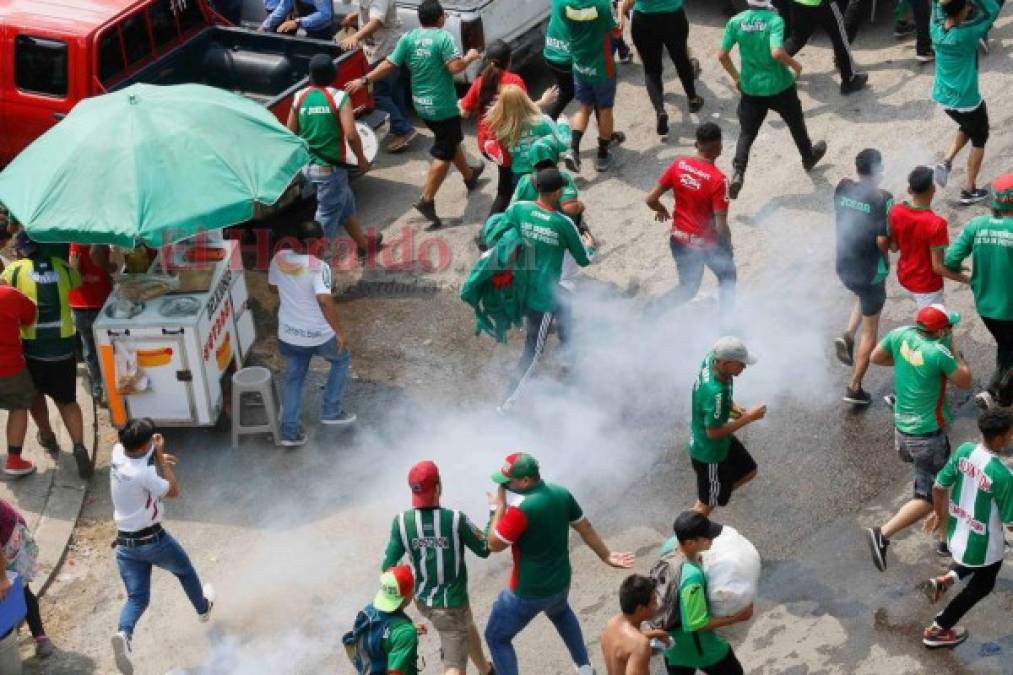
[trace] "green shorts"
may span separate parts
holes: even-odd
[[[36,392],[31,377],[27,368],[23,368],[19,373],[10,376],[0,377],[0,409],[8,411],[26,410],[31,408]]]

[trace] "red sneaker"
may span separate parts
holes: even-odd
[[[4,473],[10,476],[14,476],[18,477],[28,475],[37,470],[33,462],[24,459],[18,455],[8,455],[3,469]]]
[[[945,630],[933,624],[924,630],[923,635],[923,644],[928,648],[954,647],[966,640],[968,636],[967,630],[958,626]]]

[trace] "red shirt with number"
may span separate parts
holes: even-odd
[[[932,249],[945,249],[949,244],[947,221],[929,208],[920,208],[905,202],[895,204],[888,213],[888,234],[898,247],[900,255],[897,266],[897,279],[903,287],[913,293],[932,293],[943,289],[943,277],[933,271],[931,253]]]
[[[691,156],[677,157],[659,179],[659,185],[673,192],[675,203],[672,218],[672,238],[682,244],[698,248],[706,248],[718,244],[714,213],[727,212],[729,204],[726,176],[713,163]]]
[[[18,290],[10,286],[0,285],[0,377],[9,377],[20,373],[26,366],[23,354],[20,332],[22,326],[30,325],[35,321],[36,313],[36,305],[26,296]]]
[[[82,280],[81,285],[69,292],[69,304],[73,309],[92,310],[97,310],[101,309],[112,290],[112,278],[106,270],[94,263],[90,254],[91,246],[82,244],[70,244],[70,257],[77,256],[79,261],[78,269]]]

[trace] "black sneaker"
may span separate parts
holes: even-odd
[[[656,132],[659,137],[667,137],[669,132],[668,119],[668,113],[657,113]]]
[[[965,190],[961,190],[960,196],[958,203],[965,206],[972,205],[988,199],[990,194],[988,190],[983,188],[977,188],[970,191]]]
[[[825,141],[820,141],[813,145],[811,155],[808,159],[803,161],[803,165],[806,172],[811,171],[827,152],[827,145]]]
[[[894,25],[893,34],[896,39],[903,39],[915,35],[917,31],[915,24],[913,22],[901,20],[896,22]]]
[[[81,444],[75,444],[73,448],[73,455],[77,465],[79,477],[83,479],[87,479],[91,477],[93,473],[93,468],[89,454],[86,448]]]
[[[477,188],[479,180],[485,168],[485,163],[483,162],[471,167],[472,171],[472,179],[464,181],[466,187],[469,192]]]
[[[729,198],[733,200],[737,198],[744,184],[744,176],[743,171],[735,170],[731,180],[728,185]]]
[[[854,362],[853,360],[854,340],[850,334],[846,333],[834,339],[834,344],[836,356],[841,363],[848,366],[852,366]]]
[[[886,404],[892,409],[896,406],[896,395],[891,393],[884,396],[883,399]]]
[[[617,61],[621,64],[628,64],[632,62],[632,57],[631,53],[628,49],[624,51],[619,51]]]
[[[616,131],[611,134],[610,140],[610,146],[615,146],[620,145],[625,142],[626,136],[624,132],[620,131]]]
[[[690,113],[695,113],[702,109],[704,102],[704,98],[699,95],[695,97],[688,100],[688,108]]]
[[[435,209],[435,203],[432,201],[427,201],[421,198],[413,204],[414,208],[427,219],[431,222],[431,228],[438,228],[442,226],[442,222],[438,216]]]
[[[852,404],[866,406],[871,403],[871,395],[861,387],[854,389],[847,387],[846,392],[843,398],[844,401]]]
[[[383,247],[383,234],[378,232],[373,247],[373,252],[375,253],[380,251]],[[368,248],[357,248],[357,256],[360,261],[367,261],[370,252]]]
[[[886,570],[887,566],[887,561],[886,557],[889,541],[883,536],[879,527],[866,529],[868,542],[873,562],[877,569],[882,572]]]
[[[579,153],[571,149],[563,153],[561,157],[567,169],[574,174],[579,174],[581,170],[581,162]]]
[[[866,85],[869,77],[867,73],[855,73],[849,82],[842,82],[840,86],[840,91],[841,95],[848,95],[863,89]]]
[[[947,558],[951,557],[951,552],[946,541],[944,540],[938,540],[935,548],[935,552],[937,556]]]
[[[606,153],[604,156],[600,155],[597,156],[595,166],[597,172],[607,172],[613,167],[613,157],[611,153]]]

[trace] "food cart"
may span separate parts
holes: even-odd
[[[213,426],[218,420],[225,404],[224,385],[228,375],[241,367],[255,339],[255,327],[249,304],[239,243],[229,240],[210,243],[184,243],[163,248],[152,263],[148,273],[154,278],[176,280],[153,297],[128,299],[118,285],[106,303],[93,327],[112,423],[120,427],[130,418],[150,417],[160,426]]]

